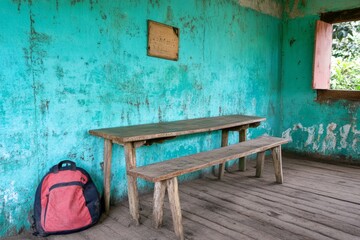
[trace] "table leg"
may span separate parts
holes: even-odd
[[[128,185],[128,194],[129,206],[130,214],[135,221],[137,225],[140,223],[139,206],[139,200],[137,186],[137,178],[129,175],[127,175]],[[125,155],[126,165],[127,171],[136,167],[136,153],[135,148],[133,143],[125,143],[124,148],[125,146]]]
[[[105,212],[108,216],[109,212],[110,204],[110,188],[111,170],[112,150],[112,141],[107,139],[105,139],[104,144],[104,170],[103,168],[104,174],[104,178],[103,182],[104,188],[104,194],[105,208]]]
[[[228,146],[228,135],[229,131],[225,129],[226,130],[222,130],[222,132],[221,147],[223,147]],[[225,163],[219,165],[219,172],[218,179],[221,180],[224,174],[225,167]]]
[[[246,139],[247,129],[241,129],[239,132],[239,142],[243,142],[247,140]],[[246,159],[244,156],[243,158],[239,158],[239,170],[242,171],[246,171]]]

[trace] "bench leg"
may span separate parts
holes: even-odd
[[[112,150],[112,141],[107,139],[105,139],[104,144],[104,170],[103,168],[104,174],[104,183],[103,181],[104,187],[104,194],[105,210],[105,214],[109,215],[110,203],[110,188],[111,170]]]
[[[173,178],[168,180],[167,181],[167,188],[170,206],[172,214],[172,216],[174,228],[175,233],[178,238],[182,240],[184,239],[183,227],[182,222],[182,215],[181,211],[179,195],[178,188],[178,182],[176,177]]]
[[[161,227],[163,220],[163,210],[164,200],[166,188],[166,182],[164,181],[160,181],[162,182],[155,182],[154,195],[154,200],[153,198],[154,203],[153,214],[155,228],[157,228]]]
[[[139,205],[139,201],[137,185],[137,178],[129,175],[127,175],[128,183],[128,194],[129,206],[130,214],[137,225],[141,224],[140,223]],[[126,164],[127,170],[129,170],[136,167],[136,157],[135,148],[133,144],[134,143],[126,143],[124,147],[125,147],[125,152]]]
[[[222,147],[228,146],[228,135],[229,131],[227,130],[222,130],[221,148]],[[218,179],[221,180],[223,178],[225,169],[226,163],[223,163],[219,165],[219,170]]]
[[[260,151],[257,155],[256,172],[256,177],[260,178],[262,176],[264,165],[265,151],[261,152]]]
[[[243,158],[239,158],[239,170],[244,172],[245,170],[246,172],[246,159],[244,156]],[[239,132],[239,142],[243,142],[247,140],[246,139],[247,129],[241,129]]]
[[[275,172],[276,182],[282,184],[283,182],[282,162],[281,148],[281,145],[279,146],[272,149],[271,148],[271,152],[274,164],[274,168]]]

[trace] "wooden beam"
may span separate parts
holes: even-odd
[[[317,90],[317,99],[318,101],[337,100],[343,99],[346,100],[355,101],[359,101],[360,99],[360,91],[342,90]]]
[[[332,12],[321,13],[320,19],[323,21],[330,23],[337,23],[342,22],[355,21],[360,20],[360,8],[353,8],[355,9],[344,10],[340,11]]]

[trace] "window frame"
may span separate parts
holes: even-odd
[[[325,61],[325,65],[321,65],[319,72],[319,60],[317,54],[319,50],[316,46],[319,45],[319,39],[328,37],[324,31],[321,33],[318,32],[318,27],[316,27],[315,32],[315,45],[314,52],[313,75],[313,89],[317,90],[317,101],[332,100],[337,100],[341,99],[355,101],[360,101],[360,91],[352,90],[334,90],[330,89],[330,74],[325,71],[330,71],[331,67],[328,70],[326,64],[331,61],[331,50],[330,52],[329,61]],[[327,23],[332,25],[332,24],[341,22],[356,21],[360,20],[360,8],[354,8],[356,9],[344,10],[340,11],[332,12],[321,13],[320,18],[316,25],[321,25],[323,28]],[[323,57],[328,55],[328,50],[324,50],[326,51],[321,53]],[[331,35],[331,42],[332,40],[332,33]]]

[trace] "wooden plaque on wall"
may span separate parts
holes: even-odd
[[[178,28],[167,25],[149,20],[148,21],[148,41],[147,52],[148,56],[152,56],[177,61],[178,60],[179,38],[179,30]]]

